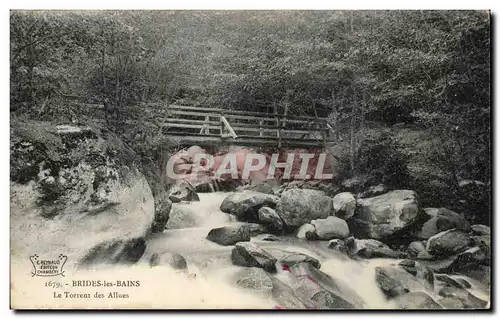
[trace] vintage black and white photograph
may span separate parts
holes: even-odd
[[[12,309],[155,309],[159,310],[232,309],[281,311],[292,310],[491,310],[492,123],[491,90],[491,12],[486,10],[10,10],[10,305]]]

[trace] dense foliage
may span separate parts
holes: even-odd
[[[91,103],[104,104],[109,127],[114,130],[125,129],[119,122],[131,117],[142,118],[147,108],[138,108],[135,115],[125,110],[125,106],[146,102],[202,104],[208,106],[326,116],[337,132],[338,138],[347,144],[350,173],[365,174],[392,166],[406,166],[397,158],[385,168],[372,166],[393,155],[378,153],[367,136],[374,132],[390,128],[393,137],[384,137],[383,142],[409,160],[408,165],[414,177],[407,184],[421,187],[432,182],[440,183],[456,192],[459,180],[470,179],[490,183],[490,17],[488,12],[468,11],[158,11],[32,12],[12,11],[11,16],[11,111],[43,119],[62,118],[73,121],[79,114],[92,112],[69,100],[69,96],[81,96]],[[133,132],[125,131],[120,133],[143,141],[159,139],[155,132],[140,124]],[[402,129],[420,133],[413,144],[400,138]],[[402,184],[398,178],[389,176],[384,172],[384,182]],[[357,154],[366,147],[373,158]],[[399,138],[400,146],[389,141]]]

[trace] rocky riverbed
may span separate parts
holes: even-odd
[[[268,185],[249,185],[226,192],[197,193],[194,186],[180,184],[170,189],[159,189],[129,149],[111,136],[95,130],[70,127],[40,127],[41,135],[17,131],[11,147],[11,238],[12,294],[15,305],[47,306],[54,300],[37,288],[43,278],[29,276],[31,255],[67,255],[66,278],[122,278],[141,281],[141,286],[130,292],[130,300],[71,303],[71,306],[106,308],[120,307],[145,308],[228,308],[305,309],[483,309],[490,306],[490,228],[485,225],[472,225],[461,215],[448,209],[420,207],[418,194],[411,190],[390,190],[381,185],[360,193],[334,192],[327,185],[310,182],[296,182]],[[63,308],[70,305],[60,301]]]

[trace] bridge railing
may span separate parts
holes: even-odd
[[[173,133],[191,135],[219,136],[223,138],[268,138],[280,140],[281,139],[302,139],[321,140],[328,139],[330,131],[326,119],[304,116],[285,116],[278,114],[272,114],[266,113],[215,108],[207,108],[191,106],[175,105],[170,105],[166,110],[166,116],[164,119],[164,127],[169,133]]]
[[[333,130],[328,124],[326,119],[317,117],[288,115],[237,110],[180,105],[166,105],[159,103],[151,103],[140,105],[123,107],[122,112],[133,112],[141,107],[140,117],[132,116],[125,116],[122,120],[106,117],[105,106],[97,104],[80,103],[83,109],[90,109],[93,120],[100,122],[116,122],[120,125],[135,125],[139,123],[160,129],[159,133],[182,137],[181,139],[193,142],[198,142],[224,140],[232,140],[237,143],[248,143],[258,145],[296,145],[323,144],[331,140]]]

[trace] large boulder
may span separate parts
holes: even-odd
[[[198,201],[200,200],[198,195],[195,190],[195,189],[189,182],[185,181],[184,181],[177,184],[173,185],[169,191],[168,194],[170,200],[174,203],[178,203],[184,201],[189,202],[194,201]]]
[[[421,239],[427,239],[441,232],[454,228],[466,232],[470,230],[470,226],[468,222],[459,214],[445,208],[427,208],[423,210],[432,217],[423,224],[417,235]]]
[[[312,220],[311,223],[315,228],[315,233],[318,239],[322,240],[339,239],[346,239],[349,235],[349,228],[345,220],[339,218],[334,216],[330,216],[325,219],[320,219]]]
[[[233,264],[238,266],[262,268],[268,272],[276,272],[276,268],[275,264],[277,261],[277,259],[269,253],[255,244],[248,242],[238,242],[234,247],[231,252],[231,259]]]
[[[274,209],[267,207],[261,207],[258,211],[258,215],[259,221],[260,223],[268,225],[268,229],[275,231],[281,231],[283,227],[283,223],[280,217],[276,212]]]
[[[419,209],[416,193],[410,190],[395,190],[379,196],[369,198],[357,199],[358,208],[356,213],[352,218],[352,222],[356,225],[353,229],[358,237],[365,238],[382,239],[392,235],[396,232],[411,224],[418,219]]]
[[[11,239],[12,259],[19,257],[24,261],[27,256],[52,254],[55,246],[68,257],[67,268],[82,259],[88,251],[107,251],[108,247],[113,251],[126,242],[147,236],[152,232],[162,232],[168,219],[171,204],[164,190],[156,193],[151,180],[143,173],[143,165],[138,155],[115,135],[103,129],[78,126],[55,126],[51,123],[34,121],[20,123],[13,121],[11,125],[10,157],[11,163],[10,205]],[[141,243],[130,256],[122,260],[133,260],[140,253]],[[151,176],[160,185],[159,176]],[[44,245],[32,245],[39,241]]]
[[[375,271],[376,277],[376,282],[378,287],[383,291],[386,296],[391,297],[396,297],[405,294],[409,292],[423,290],[424,286],[413,276],[403,269],[396,267],[376,267]]]
[[[443,307],[439,304],[430,296],[424,292],[419,291],[417,292],[411,292],[400,296],[394,299],[393,301],[399,309],[442,309]]]
[[[428,240],[426,249],[430,254],[435,256],[441,258],[452,255],[455,255],[465,250],[469,247],[470,243],[470,236],[466,233],[462,231],[455,229],[450,229],[433,236]]]
[[[252,267],[250,268],[245,268],[240,270],[235,274],[233,279],[236,285],[241,288],[247,290],[260,296],[266,298],[270,297],[272,293],[273,287],[273,283],[271,279],[268,275],[263,269],[259,268]]]
[[[321,191],[309,189],[291,189],[282,193],[281,197],[277,204],[276,211],[283,221],[285,225],[292,229],[298,228],[298,227],[315,219],[326,218],[333,212],[333,207],[332,198],[325,196],[323,192]]]
[[[354,215],[356,207],[356,199],[352,193],[347,192],[343,192],[338,194],[333,197],[333,209],[336,216],[343,219],[348,219]]]
[[[259,222],[258,214],[258,210],[262,207],[266,206],[272,208],[276,207],[279,198],[276,196],[254,191],[244,190],[246,191],[232,193],[225,198],[221,204],[220,209],[223,212],[236,216],[239,221]]]

